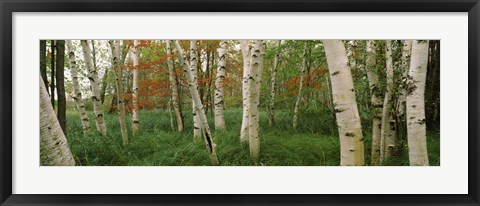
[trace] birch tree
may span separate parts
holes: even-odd
[[[250,64],[251,58],[249,45],[248,44],[248,40],[240,40],[240,44],[243,60],[243,68],[242,91],[243,111],[242,118],[242,122],[240,136],[240,141],[243,142],[248,142],[249,140],[249,104],[250,104],[249,100],[250,82],[249,84],[250,74]]]
[[[40,145],[40,164],[43,166],[74,166],[75,162],[72,154],[68,146],[67,140],[61,128],[50,101],[48,93],[42,78],[40,76]]]
[[[300,73],[300,78],[298,94],[296,99],[293,116],[292,122],[293,128],[297,128],[298,120],[298,112],[302,98],[302,93],[305,75],[307,64],[307,41],[304,41],[304,49],[303,54],[302,67]]]
[[[408,137],[409,159],[411,166],[429,166],[426,138],[425,100],[425,86],[427,71],[429,40],[413,40],[412,43],[411,57],[407,83],[406,111],[407,115],[407,133]]]
[[[72,80],[73,93],[72,98],[74,99],[77,109],[79,113],[82,124],[82,127],[85,134],[88,134],[90,131],[90,121],[85,109],[85,105],[84,102],[80,88],[77,71],[77,66],[75,54],[72,42],[72,40],[66,40],[68,56],[69,56],[69,65],[70,73]]]
[[[371,159],[372,165],[380,165],[380,150],[381,128],[382,112],[383,104],[381,94],[379,90],[379,79],[378,75],[376,71],[376,44],[374,40],[367,40],[366,45],[367,57],[366,61],[367,73],[368,80],[371,97],[371,102],[373,110],[372,131],[372,138]]]
[[[278,66],[280,59],[280,51],[278,50],[277,51],[275,54],[274,60],[274,64],[272,70],[271,86],[270,95],[269,115],[269,125],[270,127],[275,125],[275,106],[276,86],[276,80],[277,76]],[[281,44],[281,40],[278,40],[277,43],[277,49],[280,49],[279,48]]]
[[[259,125],[259,110],[258,108],[260,104],[260,90],[262,74],[263,66],[263,57],[262,52],[264,44],[262,40],[254,40],[253,47],[251,53],[250,78],[249,76],[249,106],[248,110],[249,118],[249,141],[250,155],[252,159],[255,163],[259,163],[260,148]]]
[[[174,68],[172,57],[171,48],[171,41],[167,39],[166,43],[167,63],[169,71],[169,79],[171,86],[171,94],[172,94],[171,98],[176,118],[177,128],[178,131],[182,133],[184,125],[180,107],[181,109],[179,102],[179,95],[178,90]]]
[[[125,104],[123,95],[124,91],[123,84],[123,77],[122,72],[120,66],[120,51],[120,40],[110,40],[109,42],[111,49],[112,55],[112,59],[113,67],[115,72],[116,78],[117,104],[118,106],[119,120],[121,131],[122,136],[123,144],[124,145],[128,144],[128,133],[126,125],[126,121]]]
[[[134,45],[132,49],[132,53],[133,65],[134,66],[133,71],[133,84],[132,105],[132,129],[134,133],[138,133],[139,129],[139,122],[138,111],[139,113],[138,102],[139,78],[138,74],[139,56],[139,47],[138,49],[139,42],[138,40],[134,40]],[[116,56],[119,57],[120,55]]]
[[[218,61],[216,77],[215,84],[214,104],[215,128],[218,129],[224,129],[225,127],[224,110],[224,105],[223,90],[225,77],[226,61],[226,41],[221,41],[220,43],[220,47],[217,49],[218,53]]]
[[[195,83],[195,90],[198,91],[197,68],[198,55],[197,54],[197,49],[196,45],[197,41],[195,40],[191,40],[190,43],[190,69],[192,73],[194,79],[193,80]],[[196,108],[196,102],[192,101],[193,121],[194,136],[194,140],[199,140],[202,136],[201,125],[199,118],[198,111],[194,108]]]
[[[198,120],[201,127],[201,131],[208,151],[210,155],[211,162],[214,166],[219,164],[218,158],[216,152],[216,145],[213,141],[213,137],[211,134],[205,113],[204,108],[201,101],[199,93],[197,89],[197,83],[194,74],[195,67],[191,67],[188,62],[185,54],[177,40],[174,42],[178,55],[178,57],[186,75],[187,75],[189,88],[195,107],[196,114],[199,116]]]
[[[361,124],[355,97],[355,91],[353,85],[352,75],[348,66],[348,60],[345,48],[343,42],[340,40],[323,40],[327,61],[329,73],[331,78],[332,92],[340,140],[340,154],[341,158],[340,165],[345,166],[359,166],[364,165],[364,150],[363,137],[361,128]]]
[[[107,133],[107,128],[106,123],[104,117],[105,117],[102,103],[101,102],[99,87],[98,82],[98,77],[97,72],[94,67],[92,62],[91,51],[87,40],[81,40],[81,45],[82,47],[84,60],[88,71],[88,78],[90,82],[92,91],[92,99],[95,117],[97,130],[105,137]]]
[[[392,50],[392,45],[391,40],[386,40],[386,67],[387,87],[384,99],[382,115],[381,131],[380,146],[380,162],[383,162],[383,160],[387,159],[391,156],[396,143],[396,133],[392,132],[394,125],[394,121],[391,114],[392,106],[393,86],[394,88],[393,81],[394,83],[393,77],[394,73],[393,69]]]
[[[400,87],[400,93],[398,102],[397,107],[398,114],[399,116],[403,116],[405,115],[406,95],[406,82],[408,74],[412,45],[412,40],[404,40],[403,44],[401,60],[402,78],[402,84]]]

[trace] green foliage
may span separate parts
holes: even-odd
[[[171,131],[169,120],[169,115],[167,111],[154,110],[140,112],[140,133],[134,136],[129,129],[130,142],[127,146],[122,145],[118,115],[106,114],[108,129],[108,137],[103,137],[95,131],[89,135],[83,136],[80,119],[76,111],[67,111],[68,142],[78,165],[87,166],[159,166],[173,165],[177,166],[194,165],[210,165],[210,161],[203,141],[193,142],[191,125],[192,117],[190,113],[186,114],[185,123],[186,127],[184,132]],[[291,128],[291,112],[281,110],[277,112],[277,125],[269,127],[265,111],[261,113],[260,119],[261,153],[261,165],[268,166],[334,166],[339,165],[339,143],[336,126],[332,123],[332,116],[327,109],[319,111],[308,110],[301,113],[299,121],[299,127],[295,130]],[[217,146],[217,153],[222,166],[228,166],[253,165],[249,156],[248,145],[239,143],[239,133],[241,122],[242,109],[230,109],[225,111],[227,130],[213,131],[214,139]],[[431,165],[439,165],[439,134],[435,133],[428,136],[429,153]],[[405,147],[401,156],[395,157],[385,163],[387,165],[408,165],[408,154]],[[365,151],[367,162],[369,162],[369,151],[370,137],[365,132]],[[92,129],[95,130],[93,114],[89,113]],[[209,118],[209,123],[213,126],[213,120]],[[131,122],[130,118],[126,121]]]

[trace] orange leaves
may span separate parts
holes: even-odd
[[[303,84],[304,88],[317,90],[321,88],[320,78],[327,73],[327,70],[323,68],[320,68],[309,72],[305,77],[304,82]],[[282,83],[281,86],[285,87],[288,89],[286,91],[281,93],[280,95],[288,95],[297,94],[300,80],[300,76],[298,75],[291,79]]]

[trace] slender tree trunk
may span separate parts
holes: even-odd
[[[172,98],[169,98],[167,109],[168,109],[170,122],[171,131],[173,132],[175,130],[175,126],[173,117],[172,112]]]
[[[93,104],[97,130],[105,137],[107,133],[107,129],[103,107],[100,100],[100,94],[99,90],[98,81],[97,71],[94,69],[91,55],[91,51],[88,42],[88,40],[81,40],[81,44],[83,52],[84,59],[88,72],[88,77],[91,84],[92,94],[92,100]]]
[[[40,145],[40,162],[42,166],[74,166],[75,162],[72,154],[68,146],[67,140],[56,117],[55,112],[53,108],[49,99],[48,93],[42,78],[40,76]]]
[[[396,143],[396,133],[391,131],[394,127],[395,123],[393,119],[391,114],[393,98],[392,99],[393,93],[393,77],[394,73],[393,68],[392,51],[392,47],[391,40],[386,40],[386,64],[387,90],[385,94],[383,106],[382,117],[381,129],[380,148],[380,164],[386,159],[390,158],[395,147]]]
[[[218,129],[224,129],[225,127],[224,110],[224,100],[223,96],[224,88],[225,73],[226,65],[226,41],[221,41],[220,44],[220,48],[218,48],[218,55],[219,59],[218,61],[216,77],[215,86],[215,94],[214,99],[215,103],[214,104],[215,108],[214,113],[215,111],[215,128]]]
[[[243,79],[242,86],[243,108],[243,115],[240,136],[240,141],[243,142],[247,142],[249,139],[249,109],[250,83],[249,81],[250,77],[250,64],[251,60],[250,49],[248,44],[248,40],[240,40],[241,48],[243,59]]]
[[[50,90],[51,88],[50,95],[51,103],[54,110],[55,110],[55,79],[56,75],[55,70],[55,40],[51,40],[51,73]]]
[[[250,88],[249,93],[249,107],[248,111],[249,115],[249,141],[250,155],[254,163],[258,164],[259,160],[260,150],[259,125],[259,110],[258,108],[260,104],[260,89],[263,66],[263,41],[261,40],[254,40],[254,43],[251,55],[250,76],[249,81]]]
[[[406,89],[405,91],[406,86],[406,82],[408,74],[410,60],[411,54],[412,40],[404,40],[402,52],[401,62],[402,76],[402,84],[400,88],[400,94],[397,106],[398,115],[400,116],[404,116],[405,115],[406,95]]]
[[[103,105],[105,97],[106,90],[108,83],[107,84],[108,71],[108,67],[107,69],[106,67],[105,72],[102,78],[102,82],[100,92],[100,96],[102,105]],[[91,40],[92,48],[92,49],[93,64],[95,71],[98,71],[96,63],[96,55],[95,44],[95,40]]]
[[[204,108],[201,102],[199,94],[197,87],[197,81],[195,80],[194,71],[197,67],[191,67],[188,62],[185,54],[178,41],[174,41],[175,47],[178,53],[178,57],[188,78],[189,87],[192,98],[194,102],[196,114],[199,116],[199,124],[201,127],[202,135],[206,144],[207,149],[210,155],[210,158],[213,165],[218,165],[219,163],[218,158],[216,152],[216,145],[213,141],[213,137],[211,134],[205,113]]]
[[[109,43],[111,48],[112,54],[112,62],[116,77],[116,82],[117,98],[118,104],[117,102],[119,113],[119,120],[121,131],[123,143],[123,145],[127,145],[128,143],[128,133],[126,124],[126,120],[125,105],[123,94],[124,92],[123,83],[123,77],[122,72],[120,66],[120,51],[120,40],[110,40]]]
[[[85,108],[84,102],[80,88],[77,71],[77,66],[76,59],[73,46],[72,44],[72,40],[66,40],[68,56],[69,56],[69,63],[70,73],[72,78],[73,94],[73,99],[75,100],[76,106],[80,116],[80,118],[82,122],[82,126],[84,133],[84,134],[88,134],[90,131],[90,122],[87,114]]]
[[[277,51],[274,58],[274,63],[272,72],[271,87],[270,96],[269,115],[269,126],[271,127],[275,125],[275,105],[276,85],[276,81],[278,68],[278,64],[280,60],[280,51],[278,50]],[[278,48],[279,49],[281,42],[281,40],[278,40],[277,43],[277,50]]]
[[[296,100],[294,109],[293,118],[292,122],[293,128],[297,128],[298,117],[298,113],[300,105],[300,103],[302,99],[302,93],[305,75],[306,70],[307,66],[307,41],[305,41],[304,44],[304,50],[303,55],[302,68],[300,74],[300,80],[298,94]]]
[[[367,74],[369,85],[371,97],[371,101],[373,113],[372,132],[371,165],[380,165],[380,143],[381,135],[383,103],[382,101],[381,92],[379,88],[379,78],[377,74],[376,63],[376,44],[374,40],[367,40],[367,45],[366,49],[367,53],[367,58],[366,62],[367,70]]]
[[[139,79],[138,75],[139,55],[139,51],[138,44],[139,44],[138,40],[134,40],[133,55],[133,67],[134,65],[133,72],[133,86],[132,105],[133,109],[132,110],[132,129],[134,133],[138,133],[139,129],[139,119],[138,114],[139,110],[138,105],[138,101]]]
[[[166,43],[167,61],[169,72],[169,78],[171,86],[171,92],[172,96],[171,97],[173,105],[173,108],[176,116],[177,128],[179,132],[182,132],[183,130],[184,125],[181,112],[180,105],[178,88],[177,84],[176,79],[172,57],[171,49],[170,40],[167,40]]]
[[[190,70],[192,71],[193,79],[195,83],[195,90],[198,91],[198,84],[197,65],[198,56],[197,53],[197,46],[196,48],[197,41],[195,40],[191,40],[190,43]],[[202,136],[201,125],[198,112],[195,108],[196,108],[196,103],[197,102],[193,101],[192,102],[193,121],[194,137],[193,135],[194,140],[199,140]],[[181,56],[178,57],[181,58]]]
[[[425,100],[425,86],[427,69],[429,40],[413,40],[412,45],[411,60],[407,84],[406,110],[407,116],[407,130],[408,138],[409,158],[411,166],[429,166],[426,138]]]
[[[57,92],[58,100],[57,104],[58,104],[57,116],[60,124],[65,136],[67,136],[66,124],[66,98],[65,89],[64,72],[65,40],[57,40],[56,47],[57,52],[56,65],[56,72]]]
[[[42,79],[45,84],[45,87],[48,88],[48,80],[46,66],[46,40],[40,40],[40,72]],[[47,92],[48,94],[48,91]]]
[[[329,71],[331,78],[332,90],[340,141],[340,152],[341,160],[340,165],[345,166],[359,166],[364,165],[364,145],[360,119],[356,102],[352,76],[348,64],[348,60],[343,42],[340,40],[323,40]]]

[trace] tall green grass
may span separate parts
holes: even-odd
[[[127,119],[129,128],[129,144],[124,146],[121,139],[120,128],[117,115],[107,113],[106,117],[108,128],[108,137],[102,137],[95,129],[95,124],[92,113],[89,114],[91,120],[92,132],[87,135],[83,134],[80,119],[76,111],[67,111],[67,139],[77,164],[84,166],[173,166],[192,165],[196,166],[211,165],[204,141],[193,141],[192,126],[192,116],[188,111],[185,116],[185,132],[172,131],[168,112],[159,110],[149,111],[141,110],[140,115],[140,133],[135,135],[130,131],[131,119]],[[291,127],[291,111],[277,111],[275,126],[269,127],[266,113],[261,111],[260,118],[261,158],[260,165],[269,166],[336,166],[340,163],[338,132],[333,123],[331,114],[310,111],[299,114],[299,125],[296,130]],[[241,144],[239,140],[242,113],[242,109],[229,109],[225,111],[226,125],[226,130],[213,130],[213,119],[210,113],[207,114],[217,148],[217,153],[221,166],[245,166],[254,165],[249,156],[248,144]],[[440,165],[440,140],[438,132],[429,132],[428,137],[429,156],[431,165]],[[408,165],[408,153],[405,147],[398,155],[385,162],[385,165]],[[369,164],[370,158],[370,135],[368,129],[364,129],[366,163]]]

